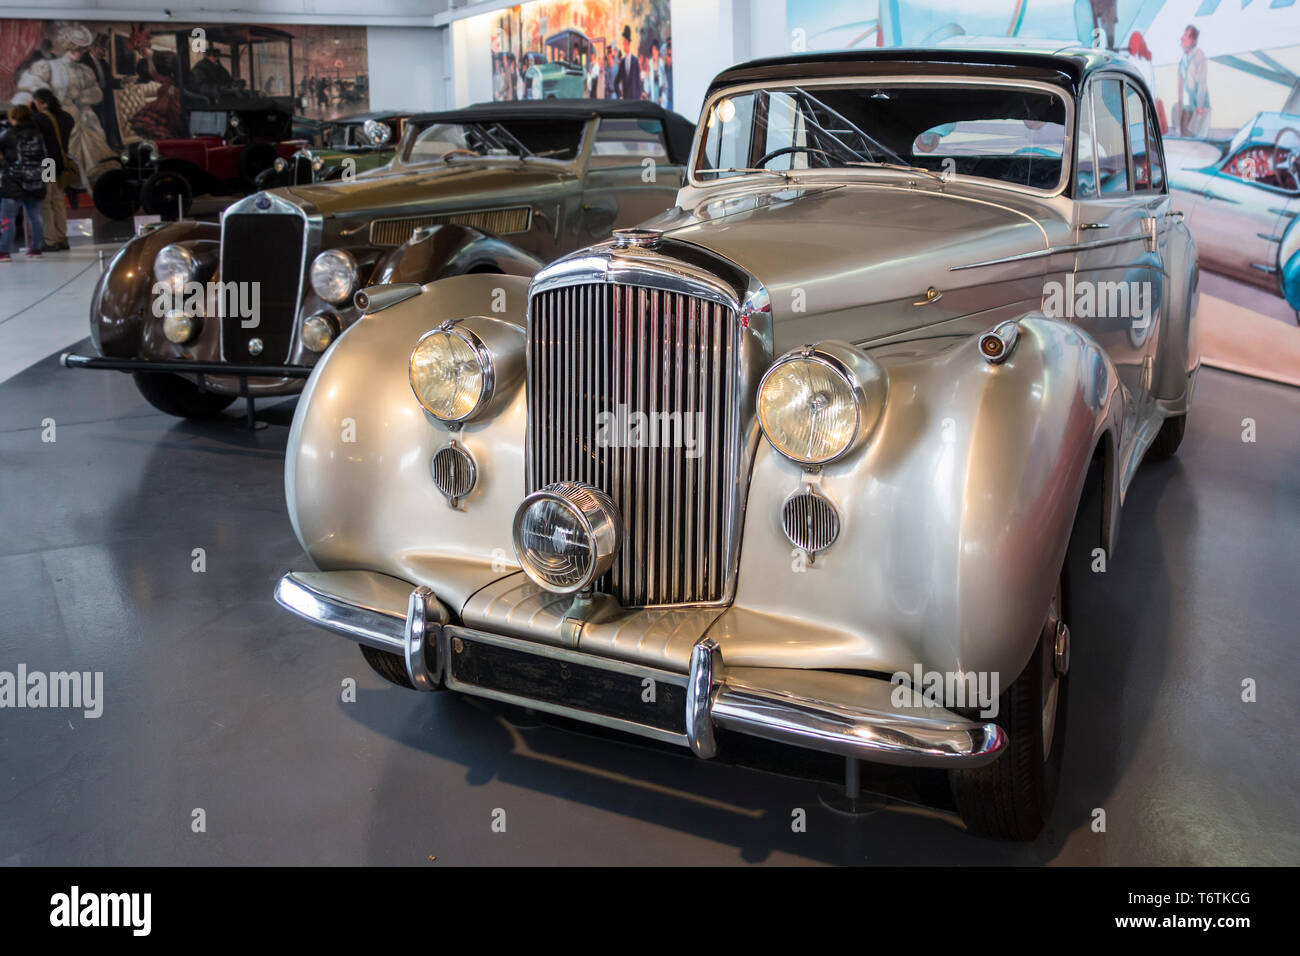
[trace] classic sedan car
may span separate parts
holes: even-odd
[[[1261,111],[1230,140],[1220,141],[1169,139],[1170,183],[1175,192],[1186,197],[1183,206],[1205,268],[1259,287],[1284,298],[1300,319],[1300,182],[1300,115]]]
[[[257,184],[259,189],[269,189],[282,186],[301,185],[344,178],[349,168],[354,175],[377,169],[389,163],[402,139],[403,126],[412,114],[405,112],[372,112],[321,123],[312,145],[305,147],[287,159],[277,158],[272,166],[258,175]]]
[[[463,276],[421,286],[367,291],[388,306],[360,320],[316,368],[295,411],[286,461],[286,497],[296,535],[316,567],[286,573],[275,593],[289,611],[355,641],[377,673],[408,688],[451,690],[675,744],[705,758],[780,744],[830,756],[851,789],[863,761],[947,770],[954,805],[972,832],[1033,839],[1049,815],[1062,755],[1072,643],[1069,578],[1096,548],[1114,548],[1124,493],[1145,453],[1173,454],[1181,439],[1197,370],[1195,244],[1171,204],[1150,93],[1123,61],[1099,50],[1033,52],[885,50],[759,61],[725,70],[709,88],[685,184],[671,212],[550,264],[532,278]]]
[[[491,104],[411,118],[402,145],[389,165],[355,180],[265,190],[229,206],[218,223],[187,221],[166,224],[132,240],[116,254],[96,286],[90,309],[91,334],[98,356],[64,355],[65,366],[131,371],[144,398],[168,414],[196,418],[218,413],[239,396],[254,397],[296,393],[321,354],[367,307],[353,295],[367,285],[389,283],[414,287],[447,276],[474,272],[530,276],[546,262],[668,208],[680,185],[693,127],[685,118],[644,102],[555,101]]]

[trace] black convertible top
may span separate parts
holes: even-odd
[[[1054,84],[1075,94],[1089,72],[1104,66],[1138,75],[1124,59],[1101,49],[1074,46],[1062,47],[984,48],[953,46],[921,49],[895,48],[843,51],[765,58],[730,67],[716,76],[709,88],[709,95],[721,87],[739,84],[806,80],[810,78],[861,75],[966,75],[1037,80]]]
[[[553,98],[541,100],[485,102],[455,110],[416,114],[410,120],[421,124],[431,122],[489,122],[523,118],[544,118],[585,120],[591,117],[653,119],[662,121],[670,162],[683,165],[687,160],[696,124],[680,115],[648,101],[571,98]]]

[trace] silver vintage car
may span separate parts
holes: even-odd
[[[1031,840],[1048,819],[1060,766],[1071,651],[1068,554],[1103,561],[1115,544],[1124,494],[1145,453],[1172,454],[1180,442],[1197,372],[1195,246],[1168,193],[1161,142],[1146,85],[1119,60],[1100,50],[982,51],[875,51],[762,60],[725,71],[711,85],[675,209],[550,264],[532,278],[473,276],[367,290],[368,311],[317,364],[295,414],[286,462],[286,495],[294,529],[315,567],[285,574],[275,595],[292,612],[355,641],[380,675],[416,690],[446,689],[682,746],[702,758],[776,744],[831,756],[852,786],[863,761],[947,770],[954,805],[972,832]]]

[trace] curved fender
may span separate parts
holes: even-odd
[[[842,523],[838,540],[809,565],[784,536],[779,518],[783,502],[803,484],[802,470],[761,441],[747,503],[736,603],[710,630],[728,665],[911,672],[917,663],[927,670],[996,672],[1003,689],[1021,672],[1033,649],[1050,603],[1094,450],[1107,432],[1122,426],[1117,372],[1093,338],[1067,323],[1035,315],[1022,319],[1018,345],[1003,365],[991,365],[980,356],[975,336],[937,353],[880,360],[890,376],[884,415],[863,451],[823,470],[819,489],[834,503]]]
[[[458,225],[441,225],[418,230],[412,238],[383,257],[375,268],[370,284],[386,284],[404,282],[431,282],[441,278],[478,271],[531,277],[543,266],[542,261],[499,238],[470,227]]]
[[[524,491],[526,396],[522,380],[515,383],[496,414],[454,433],[424,413],[409,384],[409,356],[419,337],[446,319],[479,316],[504,323],[523,354],[528,280],[501,275],[468,275],[425,285],[420,295],[364,317],[345,332],[316,365],[297,405],[286,452],[285,487],[289,513],[298,540],[321,570],[356,568],[374,570],[433,588],[438,597],[457,611],[475,589],[517,569],[511,535],[512,518]],[[474,457],[478,480],[471,494],[454,509],[434,486],[430,471],[433,454],[454,438]]]
[[[1199,302],[1197,252],[1194,240],[1186,226],[1180,224],[1172,230],[1166,247],[1165,264],[1167,289],[1161,325],[1159,329],[1158,367],[1154,371],[1152,391],[1164,411],[1171,415],[1184,414],[1189,406],[1195,375],[1201,364],[1197,316]]]
[[[143,325],[150,312],[154,279],[152,269],[154,258],[164,246],[174,243],[187,244],[195,254],[200,266],[196,281],[204,282],[215,272],[219,256],[220,226],[215,223],[183,221],[172,223],[130,240],[114,255],[95,286],[89,312],[92,341],[101,355],[117,358],[132,358],[141,355]]]

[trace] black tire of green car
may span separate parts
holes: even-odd
[[[396,655],[373,648],[363,644],[359,647],[363,656],[372,669],[387,681],[407,689],[415,689],[407,674],[404,660]]]
[[[140,192],[140,205],[147,214],[160,216],[163,220],[172,221],[186,217],[192,204],[192,189],[188,181],[179,173],[166,171],[154,173],[142,186]]]
[[[197,385],[179,376],[168,373],[138,373],[133,373],[134,381],[141,394],[152,406],[169,415],[184,418],[197,419],[214,417],[231,404],[236,397],[198,389]]]
[[[92,188],[92,199],[97,210],[108,219],[121,220],[132,217],[139,205],[139,188],[125,170],[118,168],[107,170],[97,178]]]
[[[1150,455],[1157,458],[1167,458],[1173,456],[1180,446],[1185,433],[1186,421],[1186,414],[1165,419],[1149,450]]]

